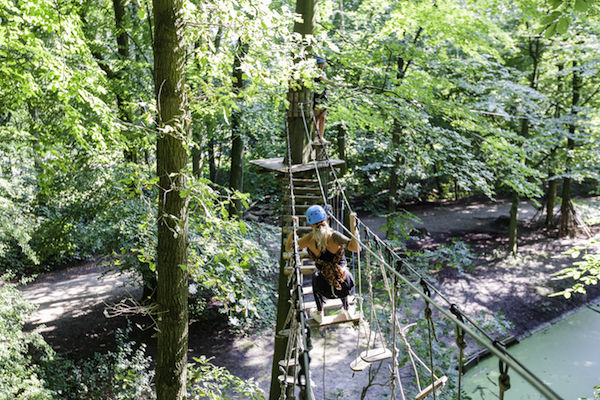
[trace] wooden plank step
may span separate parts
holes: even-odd
[[[314,178],[306,179],[308,178],[292,178],[293,183],[296,184],[296,183],[301,184],[317,184],[318,186],[318,179]]]
[[[297,202],[302,201],[306,201],[306,202],[310,201],[314,202],[314,204],[318,203],[322,203],[323,197],[319,195],[303,194],[298,194],[296,193],[294,197],[295,201]],[[287,201],[291,199],[291,196],[287,195],[284,195],[284,201]]]
[[[320,324],[316,322],[312,317],[307,321],[310,327],[322,327],[344,323],[352,322],[353,323],[357,323],[360,321],[361,317],[360,313],[356,312],[350,314],[349,319],[345,315],[341,312],[334,315],[324,315]]]
[[[301,260],[310,258],[310,257],[307,251],[305,250],[299,252],[300,258]],[[283,259],[286,260],[291,259],[294,255],[294,253],[292,252],[284,252],[283,255]]]
[[[285,381],[286,381],[288,385],[293,385],[294,383],[299,384],[303,384],[295,380],[294,376],[287,375],[283,375],[283,374],[278,376],[278,380],[282,383]],[[310,380],[310,386],[314,388],[316,386],[315,382],[311,379]]]
[[[389,349],[382,347],[377,348],[366,350],[360,353],[360,358],[366,362],[371,363],[384,360],[392,357],[392,353]]]
[[[311,295],[313,294],[313,290],[312,285],[308,286],[304,286],[303,289],[303,295]]]
[[[303,235],[311,232],[312,231],[312,227],[308,226],[301,226],[297,228],[297,232],[299,235]],[[292,228],[290,227],[284,227],[283,229],[283,233],[285,237],[292,231]]]
[[[448,379],[446,376],[441,376],[443,377],[438,378],[433,384],[428,386],[425,388],[420,392],[419,392],[415,398],[415,400],[421,400],[423,399],[430,394],[435,390],[442,389],[440,388],[444,387]]]
[[[292,358],[288,359],[284,359],[279,361],[278,365],[284,368],[295,367],[299,365],[298,360],[295,358]]]
[[[283,220],[288,222],[291,221],[293,215],[287,214],[283,216]],[[301,222],[302,224],[302,220],[306,220],[306,215],[304,214],[300,214],[296,215]]]
[[[297,194],[312,194],[319,195],[320,198],[321,196],[321,190],[320,186],[316,185],[317,186],[298,186],[294,185],[294,192]],[[289,186],[284,186],[284,191],[283,189],[284,194],[290,193],[289,192]]]
[[[372,364],[365,361],[360,357],[358,357],[350,363],[350,367],[353,371],[358,372],[365,370],[365,369],[371,365]]]
[[[308,265],[304,266],[304,264],[301,268],[301,272],[304,276],[305,275],[311,274],[316,271],[316,266],[312,265]],[[292,267],[285,267],[284,271],[285,275],[289,275],[294,272],[294,268]]]
[[[293,384],[297,383],[294,377],[295,376],[287,375],[283,375],[283,374],[278,376],[278,380],[282,383],[285,382],[289,385],[293,385]]]
[[[325,299],[323,306],[324,309],[329,309],[338,307],[342,307],[342,303],[341,299]],[[314,301],[304,302],[304,308],[305,310],[309,310],[315,308],[316,308],[316,302]],[[355,301],[355,297],[351,295],[352,296],[348,296],[349,305],[350,304],[354,304]]]

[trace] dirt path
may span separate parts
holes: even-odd
[[[471,273],[463,273],[452,268],[444,268],[435,274],[439,287],[444,294],[469,314],[501,312],[513,325],[509,333],[523,337],[567,313],[600,296],[600,287],[591,287],[587,294],[568,301],[561,298],[548,298],[548,294],[560,287],[560,282],[550,280],[550,274],[573,262],[572,258],[559,255],[573,245],[584,243],[585,239],[550,240],[539,233],[520,229],[520,256],[514,260],[505,260],[502,252],[494,251],[505,244],[506,228],[498,224],[498,217],[507,216],[510,205],[505,202],[490,204],[476,203],[413,207],[410,211],[420,218],[424,227],[431,235],[423,240],[434,246],[454,236],[465,241],[480,255]],[[107,304],[117,302],[128,296],[140,297],[140,289],[124,286],[124,276],[111,275],[101,276],[103,270],[95,263],[87,263],[65,270],[40,276],[36,281],[23,289],[23,294],[40,307],[29,323],[30,328],[44,323],[43,335],[58,351],[70,351],[74,357],[82,357],[111,346],[114,331],[127,325],[127,318],[106,318],[103,313]],[[253,377],[267,393],[270,379],[272,352],[272,332],[241,339],[217,332],[195,321],[190,327],[190,358],[202,354],[215,357],[213,362],[228,368],[235,374],[245,379]],[[313,339],[314,349],[311,353],[311,368],[318,398],[322,397],[320,390],[322,380],[329,382],[328,391],[333,399],[338,391],[346,398],[353,399],[366,382],[366,376],[360,373],[353,376],[348,366],[354,357],[356,334],[352,328],[341,327],[322,332],[323,336],[316,335]],[[153,355],[155,348],[152,329],[144,331],[134,328],[133,339],[149,344],[149,352]],[[363,221],[378,233],[385,222],[382,218],[362,217]],[[520,210],[521,218],[531,218],[536,210],[528,204],[522,204]],[[143,327],[148,327],[149,321],[137,317],[129,320]],[[323,346],[329,349],[323,360]]]

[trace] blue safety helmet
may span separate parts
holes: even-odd
[[[327,61],[323,58],[318,56],[316,56],[316,60],[317,64],[325,63]]]
[[[307,222],[309,225],[313,225],[323,221],[327,218],[327,215],[323,207],[322,207],[318,205],[313,205],[307,209],[306,214]]]

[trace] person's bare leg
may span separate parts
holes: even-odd
[[[318,131],[319,135],[319,140],[323,143],[327,143],[327,142],[324,138],[325,121],[326,117],[327,111],[326,109],[322,109],[321,111],[320,109],[320,114],[317,120]]]

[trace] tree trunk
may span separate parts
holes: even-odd
[[[561,211],[561,216],[559,232],[559,237],[571,236],[575,236],[575,227],[572,219],[571,208],[572,210],[571,191],[571,184],[572,180],[570,176],[573,156],[573,151],[575,146],[574,137],[576,130],[576,117],[578,113],[578,109],[580,94],[580,77],[577,68],[577,62],[573,60],[572,94],[571,121],[568,129],[569,135],[567,144],[566,176],[563,180],[563,185]]]
[[[185,47],[183,43],[183,0],[153,0],[155,34],[154,51],[155,90],[159,112],[158,121],[157,150],[157,173],[159,180],[157,269],[158,275],[157,301],[158,305],[158,341],[156,376],[156,386],[157,400],[182,400],[186,398],[188,334],[188,310],[187,291],[188,278],[187,269],[188,199],[180,194],[186,187],[186,168],[188,160],[186,142],[189,127],[185,121],[189,111],[185,95],[184,69],[185,63]]]
[[[214,138],[211,138],[208,143],[208,152],[209,174],[209,180],[214,183],[218,183],[216,181],[216,177],[215,146],[215,142]],[[210,132],[213,133],[215,132]]]
[[[388,205],[388,212],[387,223],[388,229],[386,235],[388,238],[395,233],[392,228],[392,224],[398,199],[398,172],[401,166],[400,143],[400,137],[402,133],[402,128],[396,123],[392,135],[391,150],[393,159],[390,173]]]
[[[287,114],[287,131],[283,135],[289,135],[289,159],[287,150],[284,159],[288,164],[300,164],[307,163],[310,158],[311,147],[305,131],[305,122],[309,129],[314,129],[312,119],[312,93],[306,88],[295,89],[291,86],[288,91],[288,98],[290,105]],[[279,362],[285,358],[288,338],[277,333],[285,327],[285,321],[290,308],[290,289],[287,284],[287,278],[284,270],[286,263],[283,257],[284,242],[286,238],[282,234],[280,265],[279,271],[277,312],[275,330],[274,348],[269,398],[274,400],[280,398],[281,392],[281,387],[278,377],[280,373]],[[315,8],[315,0],[296,0],[296,13],[303,17],[294,23],[294,32],[301,34],[303,39],[313,35]],[[307,385],[307,399],[311,395],[309,371],[306,371]],[[294,387],[289,388],[288,394],[293,397]],[[282,229],[285,224],[282,217]]]
[[[548,189],[546,202],[546,215],[545,226],[547,230],[555,227],[555,218],[554,211],[556,200],[556,195],[558,179],[553,179],[548,182]],[[558,71],[557,78],[557,97],[562,95],[563,91],[562,75],[561,73],[563,69],[563,64],[559,63],[557,66]],[[561,112],[559,104],[557,102],[554,116],[556,119],[560,118]],[[556,149],[552,149],[550,157],[550,166],[553,166],[555,157]],[[554,175],[554,171],[550,169],[549,174],[550,176]]]
[[[241,113],[240,109],[233,109],[231,121],[232,139],[231,158],[229,188],[233,190],[241,192],[243,189],[243,174],[244,152],[244,142],[241,130]],[[234,91],[239,94],[244,86],[242,72],[240,68],[241,62],[247,52],[248,48],[248,44],[242,44],[241,40],[238,40],[238,53],[235,58],[233,67],[234,87]],[[230,215],[241,215],[242,209],[242,205],[241,200],[237,199],[230,203],[229,209]]]
[[[113,0],[113,7],[115,18],[115,27],[117,38],[117,50],[121,65],[126,65],[129,59],[129,42],[125,24],[126,15],[125,0]],[[137,163],[138,158],[135,140],[134,136],[129,128],[123,128],[127,142],[124,152],[124,157],[126,161]],[[126,101],[121,94],[121,90],[118,89],[115,91],[116,95],[117,104],[119,111],[119,118],[127,123],[131,123],[132,119],[129,111],[126,105]],[[115,78],[120,82],[119,86],[124,84],[126,77],[123,66],[116,71]]]
[[[339,158],[345,162],[340,167],[340,174],[341,176],[345,175],[348,169],[347,161],[346,157],[346,129],[341,122],[338,128],[337,143]]]
[[[191,151],[192,159],[192,173],[194,177],[199,178],[202,176],[202,149],[201,151],[202,145],[202,140],[201,135],[199,130],[194,130],[192,134],[193,136],[193,140],[194,146]]]
[[[518,194],[513,190],[512,202],[510,211],[509,234],[508,253],[512,255],[516,255],[517,253],[518,215],[518,209],[520,200]]]
[[[556,196],[557,180],[553,179],[548,182],[548,186],[546,204],[546,215],[545,226],[548,230],[555,226],[554,215],[554,209],[556,200]]]

